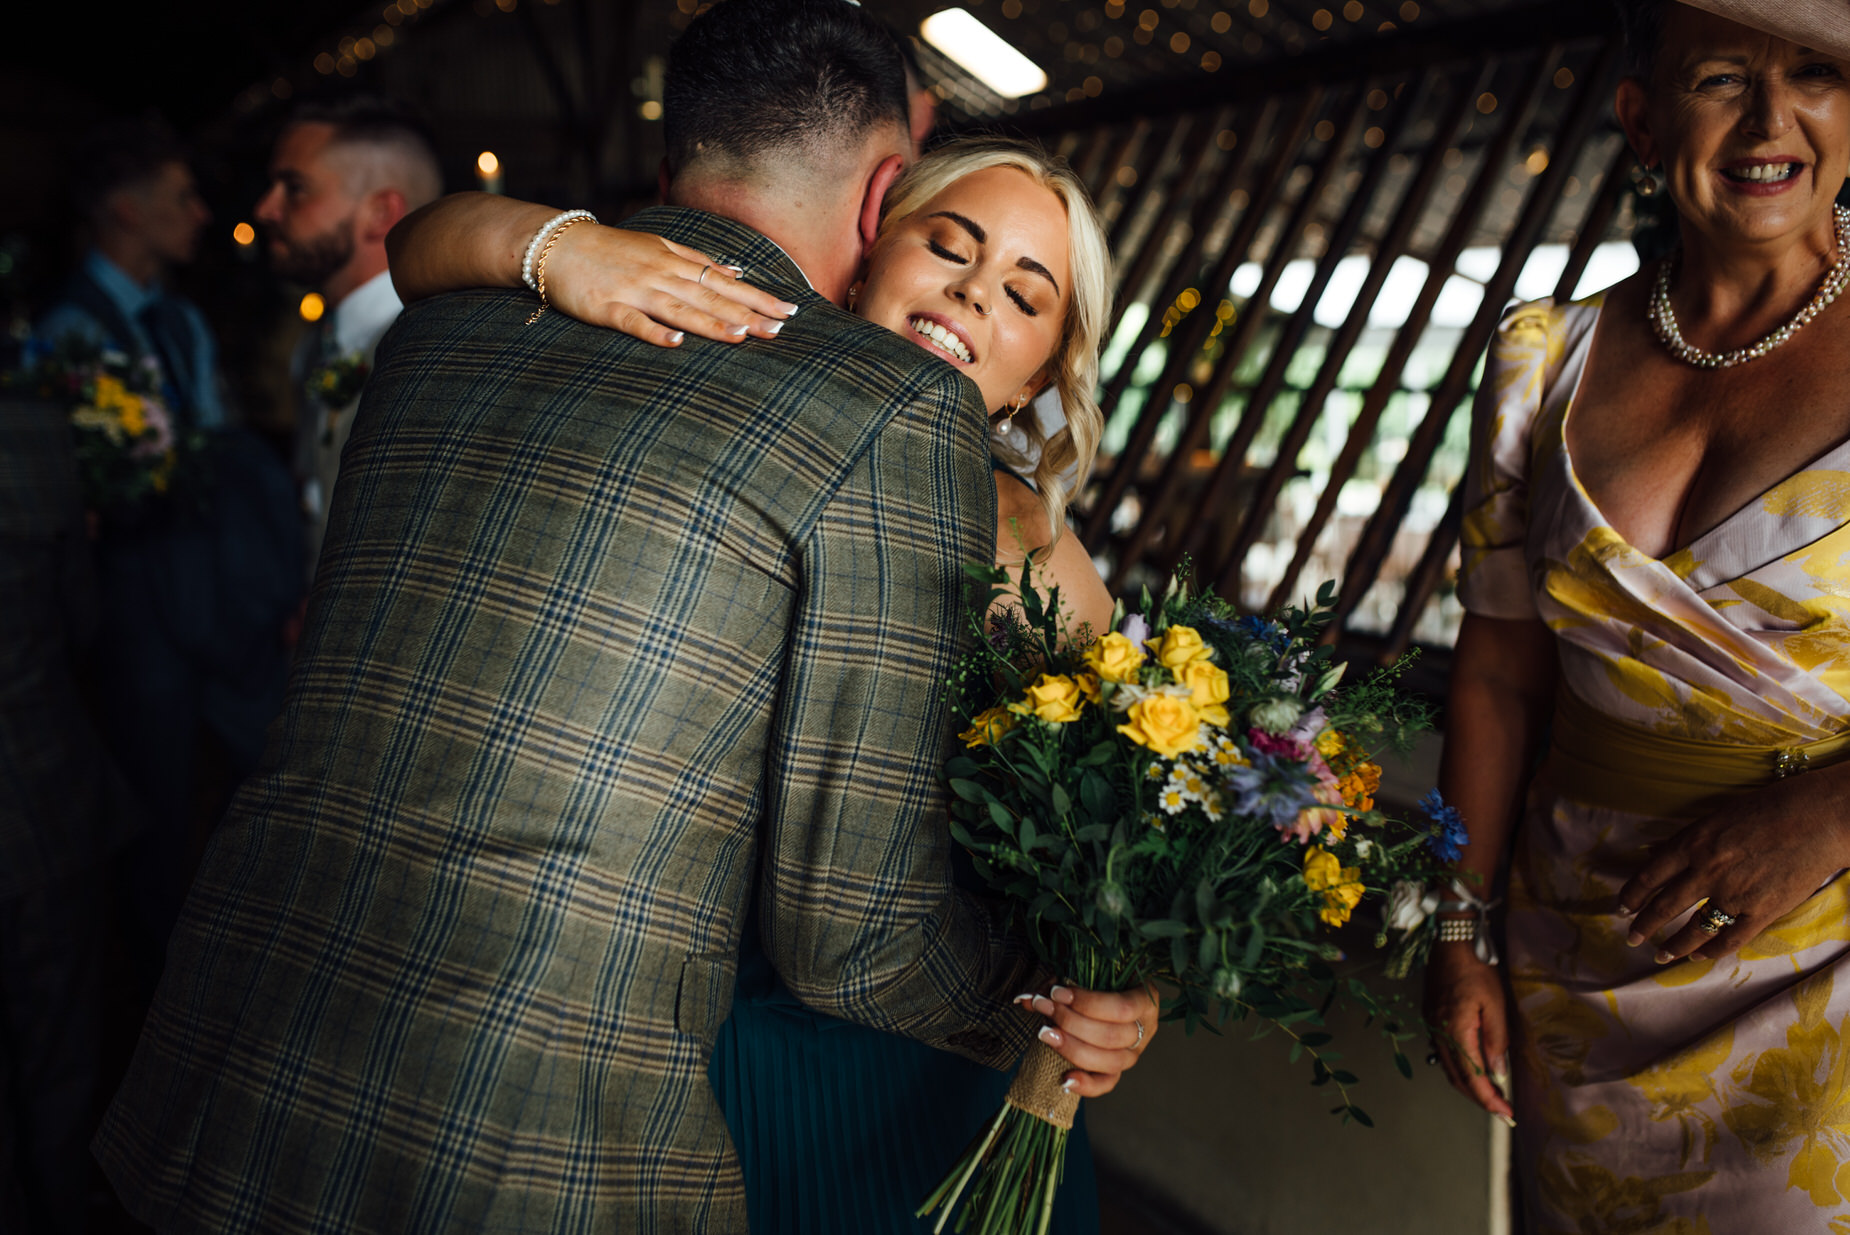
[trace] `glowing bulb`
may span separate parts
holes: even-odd
[[[925,40],[1004,98],[1018,98],[1045,89],[1048,80],[1046,72],[964,9],[952,8],[933,14],[921,24],[920,31]]]
[[[252,225],[247,222],[240,222],[233,228],[233,239],[238,246],[250,246],[255,242],[256,236],[255,230]]]
[[[483,151],[478,156],[476,163],[478,175],[484,178],[491,178],[499,175],[501,169],[498,157],[491,151]]]
[[[326,307],[323,297],[317,293],[310,292],[303,297],[299,306],[299,312],[303,320],[311,323],[319,321],[324,315]]]

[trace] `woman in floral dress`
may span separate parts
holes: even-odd
[[[1676,206],[1682,243],[1668,259],[1586,303],[1525,305],[1509,313],[1491,352],[1478,408],[1460,587],[1467,614],[1455,662],[1442,786],[1472,824],[1456,905],[1487,898],[1508,858],[1507,989],[1491,948],[1466,925],[1436,947],[1427,982],[1436,1057],[1458,1089],[1515,1125],[1524,1204],[1538,1232],[1850,1232],[1850,858],[1850,537],[1850,309],[1833,305],[1850,276],[1850,217],[1833,207],[1850,167],[1850,13],[1828,0],[1652,0],[1627,5],[1630,70],[1617,95],[1617,114],[1642,165]]]

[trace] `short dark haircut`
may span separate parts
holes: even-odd
[[[437,147],[431,128],[415,111],[393,98],[369,92],[354,92],[305,100],[288,114],[286,127],[310,122],[328,125],[334,129],[337,140],[381,144],[403,142],[421,147],[434,163],[437,159]]]
[[[1658,53],[1661,47],[1668,0],[1615,0],[1623,39],[1623,68],[1626,75],[1648,81],[1653,74]]]
[[[75,149],[71,189],[72,206],[84,217],[95,221],[116,191],[148,183],[171,163],[189,164],[191,152],[171,128],[156,117],[112,120],[93,128]]]
[[[885,25],[849,0],[722,0],[692,22],[671,49],[664,85],[664,133],[670,170],[676,173],[697,159],[717,156],[751,164],[768,154],[826,143],[849,145],[885,122],[906,128],[908,112],[903,62],[893,37]]]
[[[361,91],[303,99],[286,117],[284,129],[304,124],[328,125],[333,131],[332,142],[341,145],[364,145],[394,150],[410,184],[401,185],[414,208],[442,194],[441,163],[432,129],[416,111],[390,96]]]

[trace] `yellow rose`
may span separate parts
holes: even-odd
[[[1194,662],[1207,660],[1211,655],[1211,650],[1203,641],[1195,629],[1180,625],[1171,625],[1165,631],[1160,641],[1153,641],[1149,644],[1161,664],[1175,673],[1179,673],[1183,666]]]
[[[972,718],[970,727],[958,735],[967,747],[993,744],[1017,724],[1016,718],[1005,707],[995,706],[985,710]]]
[[[1132,681],[1138,669],[1146,659],[1144,652],[1122,634],[1113,631],[1099,639],[1086,648],[1084,655],[1085,662],[1101,680],[1123,683]]]
[[[1319,847],[1313,846],[1306,851],[1304,862],[1304,878],[1311,891],[1323,892],[1324,906],[1319,915],[1322,921],[1331,926],[1340,926],[1346,923],[1364,894],[1359,868],[1344,868],[1334,855]]]
[[[124,431],[131,436],[139,436],[148,428],[142,400],[133,396],[126,396],[117,407],[117,413]]]
[[[1230,715],[1225,705],[1230,697],[1229,679],[1225,671],[1205,660],[1195,660],[1185,664],[1175,672],[1178,684],[1188,687],[1192,693],[1190,701],[1205,722],[1223,727],[1230,723]]]
[[[115,410],[129,397],[126,388],[119,379],[106,375],[100,375],[95,379],[94,390],[94,400],[99,410],[110,411]]]
[[[1153,694],[1132,705],[1128,712],[1129,723],[1118,726],[1118,731],[1167,759],[1201,746],[1201,717],[1187,700],[1164,694]]]
[[[1082,696],[1089,702],[1096,704],[1102,702],[1102,694],[1098,674],[1091,672],[1082,672],[1075,675],[1074,679]]]
[[[1021,715],[1032,715],[1050,723],[1066,723],[1078,719],[1084,702],[1080,685],[1068,676],[1043,674],[1026,690],[1026,698],[1009,706],[1009,711]]]

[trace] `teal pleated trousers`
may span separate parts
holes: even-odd
[[[912,1212],[998,1112],[1011,1077],[920,1043],[818,1014],[804,1006],[780,983],[753,939],[747,938],[731,1015],[719,1030],[709,1074],[739,1155],[746,1184],[752,1235],[925,1235],[932,1225]],[[1059,1235],[1098,1235],[1097,1187],[1082,1107],[1072,1135],[1051,1229]]]

